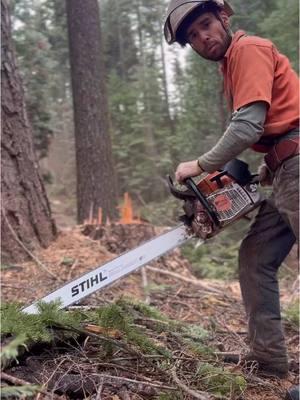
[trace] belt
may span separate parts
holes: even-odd
[[[266,154],[264,158],[267,165],[270,170],[274,172],[282,163],[284,161],[298,154],[299,154],[299,137],[283,140],[273,146],[271,150]]]

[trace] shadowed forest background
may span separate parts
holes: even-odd
[[[109,131],[112,141],[114,165],[117,177],[119,202],[125,192],[130,192],[138,209],[142,208],[146,218],[151,218],[150,205],[163,208],[156,221],[168,224],[173,221],[170,207],[166,203],[170,198],[164,182],[166,174],[172,174],[178,162],[195,158],[214,144],[223,132],[229,117],[222,93],[222,83],[217,64],[204,61],[190,50],[183,50],[178,46],[169,47],[163,42],[162,23],[167,1],[158,0],[148,1],[102,0],[100,4],[103,51],[101,55],[105,65],[105,80],[109,105]],[[68,39],[65,2],[56,0],[18,0],[12,2],[13,36],[19,66],[26,92],[26,103],[33,128],[35,148],[50,197],[54,195],[64,196],[66,215],[76,216],[76,185],[73,111]],[[269,38],[275,42],[281,51],[289,57],[294,67],[298,69],[298,4],[297,0],[279,1],[275,0],[253,1],[233,0],[236,15],[232,22],[233,31],[240,29]],[[110,186],[108,181],[97,184]]]

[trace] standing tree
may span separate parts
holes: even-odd
[[[37,161],[33,150],[32,131],[28,121],[25,107],[24,94],[20,77],[16,65],[11,36],[11,26],[8,5],[6,0],[1,0],[1,46],[2,54],[1,77],[2,101],[2,127],[1,148],[2,152],[1,163],[1,231],[2,236],[1,247],[3,260],[16,261],[26,257],[25,249],[32,250],[41,246],[46,247],[54,239],[56,231],[45,190],[39,174]]]
[[[83,7],[81,0],[66,0],[71,70],[74,110],[77,175],[77,200],[78,204],[77,213],[78,222],[82,222],[90,215],[91,209],[95,217],[98,208],[102,208],[104,218],[114,218],[116,214],[117,192],[116,177],[113,163],[109,125],[108,104],[105,83],[104,64],[101,39],[99,8],[97,0],[86,0]]]

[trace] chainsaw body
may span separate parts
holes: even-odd
[[[221,170],[208,175],[196,184],[190,177],[185,182],[187,190],[178,190],[173,184],[171,178],[169,178],[169,185],[171,193],[177,198],[184,200],[184,204],[183,208],[186,213],[181,218],[188,227],[190,227],[194,234],[203,238],[208,238],[213,236],[226,227],[235,221],[245,216],[260,205],[264,198],[258,189],[257,175],[251,175],[245,162],[235,159],[230,162]]]

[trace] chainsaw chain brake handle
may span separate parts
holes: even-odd
[[[220,227],[220,222],[215,211],[206,198],[197,186],[195,182],[194,182],[192,178],[187,178],[184,182],[188,189],[193,192],[197,199],[198,199],[211,220],[216,227]]]
[[[169,189],[173,196],[181,200],[193,200],[196,198],[198,199],[212,222],[214,226],[219,227],[220,223],[218,219],[215,211],[209,203],[204,195],[197,186],[195,182],[191,178],[187,178],[184,183],[187,188],[185,191],[179,190],[174,186],[172,178],[169,176],[167,176],[167,180]]]

